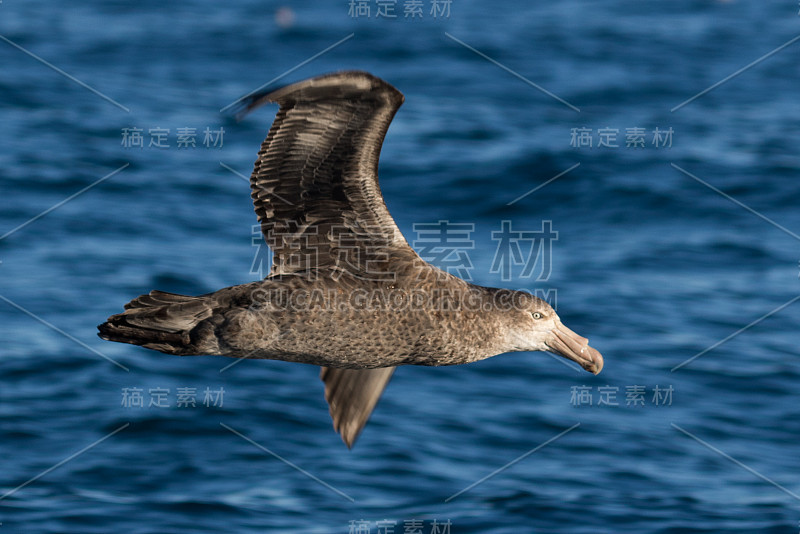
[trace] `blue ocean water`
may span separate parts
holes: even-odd
[[[417,2],[253,2],[89,2],[67,5],[7,0],[0,4],[0,391],[0,532],[359,532],[548,532],[797,532],[800,519],[797,298],[800,293],[800,107],[797,103],[800,20],[797,2],[736,0],[495,2],[421,0]],[[238,123],[219,110],[277,77],[275,85],[350,67],[367,70],[397,86],[407,97],[387,136],[380,169],[385,201],[410,242],[417,238],[414,224],[445,221],[472,225],[469,275],[477,284],[555,291],[560,316],[606,356],[600,376],[575,371],[543,353],[519,353],[453,368],[402,368],[397,372],[356,447],[349,452],[332,430],[316,368],[279,362],[230,360],[208,357],[179,358],[97,339],[96,326],[130,299],[153,288],[195,295],[255,279],[260,250],[246,178],[276,110],[262,109]],[[492,272],[503,220],[519,231],[538,231],[547,220],[558,233],[547,281],[524,275],[516,262],[508,273]],[[144,138],[142,148],[124,146],[136,128]]]

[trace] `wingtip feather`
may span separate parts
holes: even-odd
[[[388,82],[365,71],[355,70],[347,70],[329,73],[279,87],[256,92],[242,98],[231,108],[236,120],[240,121],[249,113],[267,103],[282,103],[293,99],[297,100],[310,101],[327,98],[348,98],[361,97],[375,90],[385,95],[398,106],[404,102],[404,95]]]

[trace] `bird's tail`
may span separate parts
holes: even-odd
[[[184,355],[199,354],[214,354],[213,347],[208,346],[209,331],[214,326],[206,320],[212,317],[216,302],[207,296],[194,297],[163,292],[154,290],[133,300],[125,305],[126,312],[109,317],[106,322],[98,326],[99,336],[106,340],[133,344],[170,354]]]

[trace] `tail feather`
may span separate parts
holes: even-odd
[[[142,295],[131,301],[124,306],[125,310],[130,309],[143,308],[178,303],[184,303],[197,300],[199,297],[190,296],[153,290],[150,293]]]
[[[215,302],[207,296],[195,297],[168,293],[154,290],[131,301],[125,307],[126,311],[112,316],[104,323],[98,326],[99,336],[106,340],[133,344],[167,353],[185,355],[202,353],[200,345],[200,334],[206,330],[197,326],[213,315]]]

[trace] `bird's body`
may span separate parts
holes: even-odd
[[[240,358],[284,360],[338,368],[361,369],[407,365],[450,365],[467,363],[515,349],[514,343],[505,335],[516,318],[502,307],[503,303],[534,301],[527,293],[476,286],[431,268],[427,278],[402,280],[391,283],[306,278],[297,276],[268,278],[259,282],[226,288],[208,295],[189,297],[155,291],[132,302],[123,317],[131,332],[124,332],[125,324],[116,324],[117,331],[107,331],[106,338],[128,342],[140,331],[144,347],[180,355],[222,355]],[[153,321],[153,312],[164,319],[172,314],[180,318],[173,322],[162,320],[159,326],[171,329],[160,336],[140,330]]]
[[[195,297],[153,291],[130,302],[124,313],[113,316],[98,329],[104,339],[135,344],[166,353],[181,355],[221,355],[239,358],[264,358],[319,365],[335,426],[349,446],[355,441],[397,365],[451,365],[471,362],[506,352],[526,350],[551,350],[577,362],[591,372],[600,372],[602,358],[584,339],[565,327],[547,303],[524,292],[475,286],[424,262],[408,245],[385,207],[377,181],[378,156],[384,135],[404,97],[387,83],[366,73],[350,71],[310,79],[249,100],[248,111],[266,101],[277,101],[282,105],[259,154],[251,180],[253,201],[265,238],[274,253],[273,267],[266,279]]]

